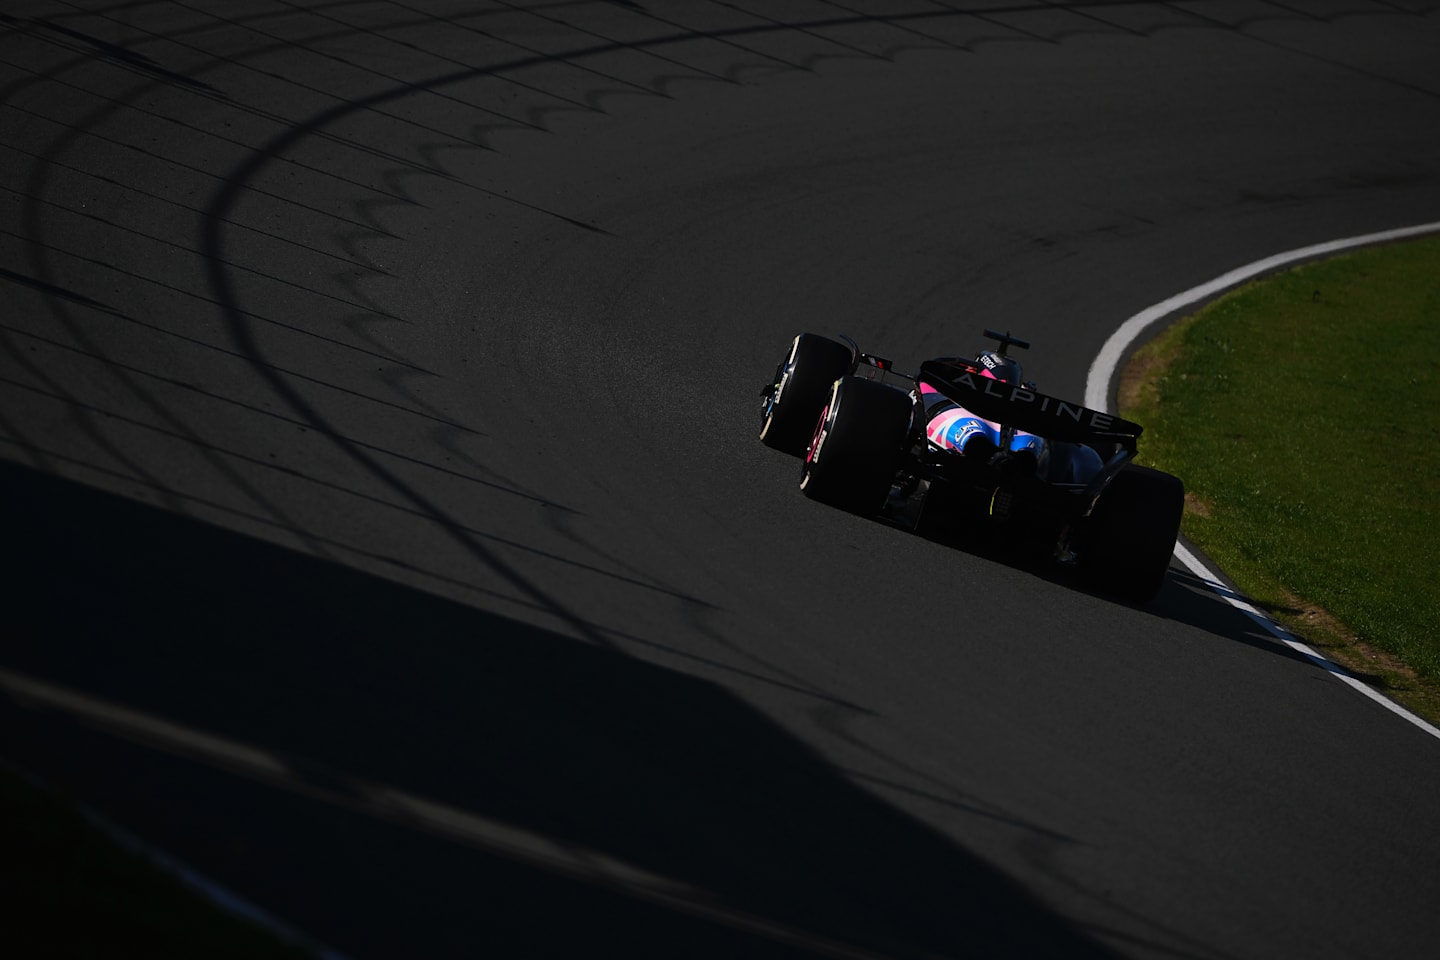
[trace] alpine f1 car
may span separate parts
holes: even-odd
[[[1042,394],[1027,380],[1009,348],[1029,349],[1029,342],[985,329],[999,349],[982,351],[973,359],[950,357],[927,360],[913,376],[896,372],[891,361],[859,351],[857,344],[807,333],[797,336],[762,394],[761,441],[769,447],[803,458],[800,486],[807,497],[863,515],[880,515],[927,530],[954,534],[984,534],[1010,544],[1029,546],[1076,574],[1091,588],[1140,603],[1153,597],[1164,583],[1183,511],[1184,488],[1177,477],[1133,463],[1142,427],[1119,417]]]

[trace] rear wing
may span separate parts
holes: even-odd
[[[963,359],[926,360],[921,366],[918,378],[951,400],[984,419],[1053,440],[1092,444],[1116,444],[1133,455],[1143,427],[1116,416],[1042,394],[1023,384],[1013,384],[982,376],[972,363]]]

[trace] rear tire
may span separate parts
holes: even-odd
[[[1179,529],[1184,503],[1184,484],[1174,476],[1146,467],[1127,465],[1107,486],[1091,515],[1077,531],[1078,572],[1089,587],[1141,604],[1153,598],[1164,584]]]
[[[859,377],[846,377],[834,383],[828,404],[819,420],[802,469],[801,488],[807,497],[856,513],[874,514],[884,506],[909,438],[913,408],[910,395],[894,387]]]
[[[796,336],[786,360],[782,363],[772,397],[763,412],[760,439],[768,446],[794,456],[804,456],[834,382],[849,374],[855,362],[851,347],[837,341],[809,333]]]

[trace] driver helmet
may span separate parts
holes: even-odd
[[[1022,369],[1020,363],[1014,358],[991,351],[984,351],[977,356],[976,361],[982,375],[1005,382],[1018,384],[1022,382]]]

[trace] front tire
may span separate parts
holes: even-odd
[[[799,457],[805,453],[834,382],[850,373],[854,365],[854,356],[850,347],[837,341],[807,333],[796,336],[786,360],[782,363],[762,416],[760,438],[768,447]]]
[[[858,377],[846,377],[834,382],[828,405],[816,426],[802,471],[801,488],[807,497],[856,513],[869,514],[878,512],[884,505],[909,438],[914,404],[909,395],[891,386]]]
[[[1129,464],[1108,485],[1091,514],[1078,529],[1078,571],[1083,581],[1093,589],[1141,604],[1155,597],[1164,583],[1179,530],[1184,504],[1184,487],[1178,478],[1154,469]]]

